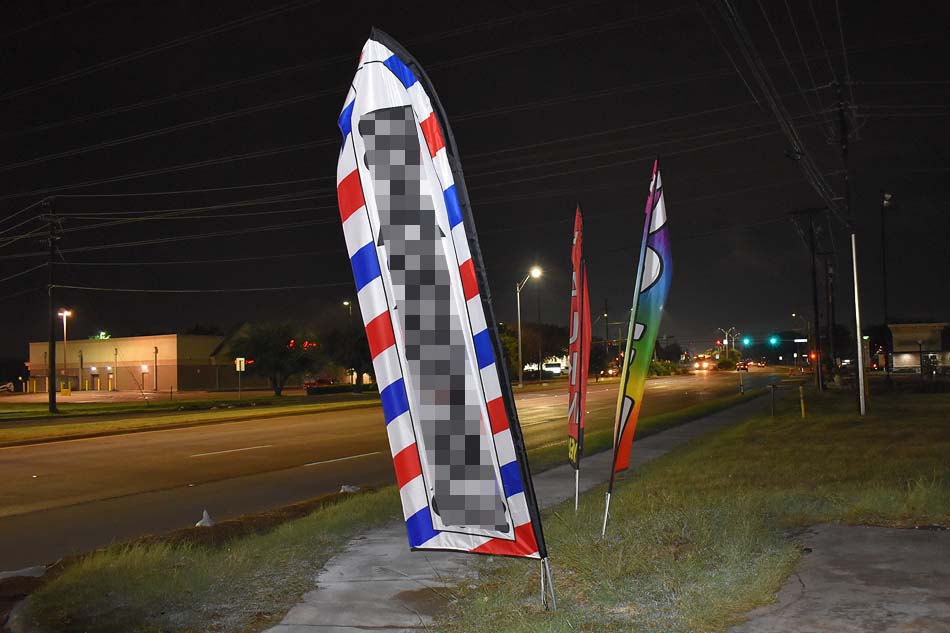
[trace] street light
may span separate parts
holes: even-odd
[[[518,335],[518,359],[519,387],[523,388],[523,371],[522,348],[521,304],[520,299],[521,292],[524,287],[531,278],[539,279],[542,275],[542,269],[538,266],[533,266],[525,277],[520,283],[516,283],[517,311]],[[538,369],[540,377],[540,363]]]
[[[352,315],[352,305],[351,301],[347,300],[342,301],[342,305],[348,309],[348,313],[351,318]]]
[[[71,311],[64,308],[58,312],[58,316],[62,318],[63,322],[63,339],[64,343],[63,356],[63,371],[64,377],[67,383],[69,382],[68,374],[67,370],[68,366],[67,345],[67,318],[73,315]]]
[[[887,275],[886,238],[885,211],[893,205],[893,194],[882,190],[880,209],[881,241],[882,281],[883,309],[883,318],[886,333],[889,319],[888,310]],[[886,380],[890,382],[890,359],[885,348],[885,360],[884,367]],[[885,344],[887,343],[887,339],[885,335]]]

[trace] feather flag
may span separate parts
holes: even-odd
[[[337,186],[343,228],[379,389],[410,545],[413,549],[458,551],[546,559],[547,554],[533,488],[458,154],[448,121],[428,78],[417,62],[391,37],[375,29],[364,47],[339,120],[343,141],[338,163]]]
[[[569,345],[568,349],[570,366],[569,375],[568,419],[568,457],[575,471],[579,471],[583,447],[583,437],[591,338],[590,307],[586,263],[583,257],[583,223],[580,208],[576,209],[571,256],[572,264],[572,282],[570,308]]]
[[[633,439],[642,403],[644,389],[664,307],[671,283],[672,266],[670,242],[663,188],[658,162],[655,160],[646,209],[646,213],[626,348],[624,355],[614,432],[613,459],[603,529],[605,533],[611,493],[616,473],[628,469]]]

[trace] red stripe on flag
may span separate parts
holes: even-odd
[[[492,539],[470,551],[475,553],[514,556],[530,556],[538,554],[538,547],[533,530],[532,524],[530,522],[515,528],[515,541],[511,541],[497,538]]]
[[[340,210],[341,218],[344,222],[356,211],[365,205],[360,179],[358,170],[354,170],[341,181],[338,185],[338,201]]]
[[[387,310],[366,324],[365,328],[371,354],[371,358],[375,359],[379,354],[395,344],[394,335],[390,314]]]
[[[443,148],[445,144],[439,125],[433,112],[428,118],[421,123],[421,127],[431,155],[433,158],[439,150]]]
[[[479,294],[478,286],[475,274],[473,260],[469,259],[463,263],[459,267],[463,289],[466,300],[469,300]]]
[[[413,443],[395,455],[393,459],[397,481],[399,488],[403,487],[412,480],[421,475],[421,466],[417,450],[417,445]]]
[[[509,423],[504,404],[503,398],[499,397],[487,403],[487,405],[492,433],[496,434],[505,430],[509,429]]]

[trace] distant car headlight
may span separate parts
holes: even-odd
[[[700,367],[700,363],[699,362],[695,362],[694,364],[694,368],[698,368]]]

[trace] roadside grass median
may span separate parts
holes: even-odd
[[[374,392],[346,398],[334,398],[328,401],[316,401],[298,397],[291,399],[264,399],[260,401],[240,402],[209,400],[176,403],[176,408],[157,408],[146,412],[142,406],[126,411],[119,406],[93,405],[98,411],[84,411],[78,415],[71,410],[64,410],[64,418],[45,417],[20,420],[0,420],[0,446],[32,443],[188,426],[222,422],[255,419],[375,406],[379,404],[378,394]],[[77,408],[87,405],[71,405]]]
[[[737,405],[766,393],[766,388],[741,394],[737,394],[715,398],[679,409],[641,418],[637,423],[636,438],[642,438]],[[567,439],[566,434],[563,440],[529,450],[529,461],[532,472],[537,473],[565,463],[567,452]],[[611,448],[613,443],[613,427],[585,430],[584,437],[584,454],[591,455]]]
[[[481,561],[479,581],[454,588],[452,606],[437,628],[451,633],[499,631],[513,632],[632,631],[675,633],[723,631],[751,609],[769,602],[805,553],[797,538],[809,524],[832,523],[897,527],[950,526],[950,394],[881,394],[872,399],[870,415],[862,419],[856,414],[853,393],[808,394],[808,418],[801,419],[795,400],[780,398],[780,416],[760,416],[671,452],[621,479],[615,488],[606,540],[600,538],[604,501],[604,487],[583,495],[576,516],[570,501],[544,512],[544,525],[558,597],[558,611],[544,611],[538,603],[538,567],[519,560],[496,558]]]
[[[243,632],[260,631],[280,620],[305,592],[313,589],[313,578],[329,558],[341,550],[358,532],[391,522],[401,516],[398,494],[393,486],[378,491],[355,494],[327,504],[304,517],[280,524],[265,533],[250,533],[209,545],[201,536],[224,525],[194,530],[184,537],[152,538],[113,546],[79,558],[27,599],[19,616],[25,624],[39,631],[117,633],[155,633],[213,631]]]
[[[401,518],[397,491],[392,487],[310,507],[302,506],[277,516],[247,517],[205,529],[196,529],[119,544],[72,560],[24,602],[23,617],[39,631],[129,633],[213,631],[260,631],[279,620],[312,587],[313,578],[326,561],[358,533]],[[754,395],[729,396],[642,420],[639,432],[655,432],[736,404]],[[528,451],[535,472],[566,462],[566,441]],[[596,435],[593,446],[605,448],[611,444],[610,433]],[[310,514],[300,519],[302,507]]]

